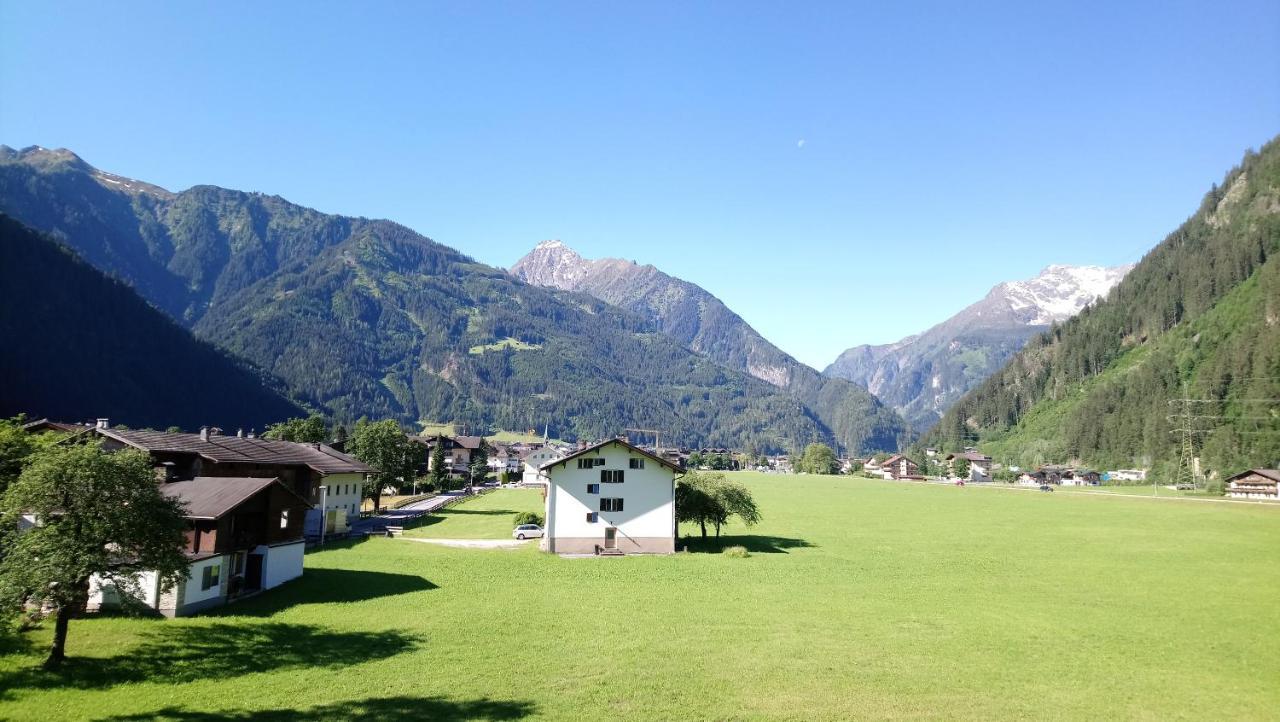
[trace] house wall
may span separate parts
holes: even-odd
[[[255,553],[265,553],[263,568],[263,589],[268,589],[298,577],[303,574],[305,544],[301,541],[283,544],[266,548],[259,548]]]
[[[90,579],[87,607],[89,611],[96,611],[100,609],[119,607],[122,601],[123,595],[114,582],[102,578],[94,574]],[[136,598],[148,607],[155,609],[158,601],[157,574],[151,570],[134,575],[134,580],[137,585],[136,591]]]
[[[229,555],[219,555],[206,559],[198,560],[190,565],[187,579],[182,585],[180,605],[174,612],[174,616],[184,616],[225,603],[226,599],[228,581],[231,571]],[[201,589],[204,568],[216,565],[220,567],[218,584],[207,590]]]
[[[349,517],[353,518],[358,517],[359,510],[363,496],[362,488],[364,474],[348,473],[346,474],[335,474],[324,477],[323,484],[329,488],[325,501],[325,513],[337,511],[337,526],[329,531],[346,531],[350,522]]]
[[[630,469],[629,459],[636,456],[622,444],[609,444],[590,455],[605,457],[605,465],[586,469],[577,469],[577,457],[547,469],[551,487],[546,500],[547,536],[544,548],[557,553],[589,553],[604,542],[606,527],[617,527],[617,548],[624,552],[670,553],[674,551],[674,472],[647,457],[644,469]],[[622,498],[625,509],[621,512],[600,512],[600,498]],[[601,470],[624,470],[623,483],[600,483]],[[587,485],[599,483],[600,494],[588,494]],[[587,521],[587,512],[598,512],[598,520],[593,523]]]

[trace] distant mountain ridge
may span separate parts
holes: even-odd
[[[870,428],[892,426],[901,441],[907,432],[901,420],[864,389],[840,379],[827,378],[774,346],[715,296],[696,284],[668,275],[654,266],[616,258],[586,259],[559,240],[542,241],[509,269],[514,277],[537,286],[584,293],[652,320],[658,328],[683,346],[728,367],[745,373],[792,393],[847,446]]]
[[[973,444],[1009,464],[1075,463],[1098,468],[1148,467],[1162,484],[1176,481],[1185,441],[1195,459],[1186,459],[1184,482],[1191,482],[1196,467],[1216,483],[1239,470],[1280,464],[1280,310],[1280,137],[1253,151],[1206,194],[1195,213],[1144,256],[1106,298],[1033,339],[1000,370],[953,405],[921,443],[949,447]]]
[[[128,283],[144,298],[210,342],[257,365],[283,382],[292,397],[347,423],[363,415],[513,429],[544,428],[560,438],[602,438],[632,425],[660,429],[686,444],[783,449],[808,440],[832,441],[838,432],[853,450],[892,449],[901,434],[901,419],[877,403],[835,431],[787,392],[694,354],[655,329],[651,320],[585,296],[531,286],[392,222],[326,214],[268,195],[199,185],[178,193],[97,170],[68,150],[0,148],[0,210],[62,241],[96,268]]]
[[[940,324],[892,344],[855,346],[843,352],[823,373],[860,384],[901,412],[917,431],[929,429],[954,402],[1001,367],[1033,336],[1071,317],[1106,294],[1133,266],[1114,267],[1050,265],[1034,278],[997,284],[985,297]]]

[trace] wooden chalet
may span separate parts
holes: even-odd
[[[155,573],[142,573],[137,579],[136,601],[169,617],[190,615],[287,582],[303,574],[304,520],[311,505],[276,477],[200,477],[163,484],[160,491],[183,504],[188,522],[185,551],[190,563],[186,580],[168,589],[160,589]],[[91,610],[120,605],[122,594],[114,583],[97,577],[91,581],[89,606]]]
[[[1280,501],[1280,469],[1249,469],[1226,479],[1226,492],[1231,498],[1252,499],[1270,501]]]
[[[135,448],[150,453],[160,480],[166,483],[180,482],[200,477],[274,479],[313,507],[306,515],[305,528],[308,535],[319,535],[323,521],[326,533],[346,531],[349,518],[358,516],[365,478],[374,469],[354,458],[321,443],[300,443],[262,439],[251,436],[224,436],[207,427],[198,434],[110,429],[101,424],[91,431],[102,437],[104,450]],[[324,510],[320,509],[323,486]]]
[[[920,476],[918,464],[904,455],[900,454],[894,454],[879,464],[879,470],[885,479],[904,480],[923,480],[924,476]]]

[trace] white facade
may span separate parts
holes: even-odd
[[[561,452],[548,445],[530,453],[524,458],[523,471],[521,482],[526,485],[533,484],[547,484],[547,477],[540,471],[540,467],[562,456]]]
[[[259,547],[254,553],[264,553],[262,589],[269,589],[301,576],[303,572],[305,545],[301,540],[296,542],[268,547]]]
[[[549,481],[545,510],[546,526],[543,548],[555,553],[596,553],[608,549],[636,553],[670,553],[674,552],[676,535],[674,493],[676,472],[672,467],[616,439],[576,453],[542,469]]]
[[[364,473],[339,473],[324,476],[320,484],[328,488],[324,496],[324,517],[326,521],[325,534],[346,532],[352,520],[358,518],[363,496]],[[318,537],[320,530],[319,526],[322,513],[319,507],[320,499],[318,495],[314,500],[315,507],[307,511],[306,522],[306,535]]]

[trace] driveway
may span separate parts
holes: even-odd
[[[371,533],[376,534],[385,532],[387,526],[402,526],[408,521],[424,515],[442,507],[454,500],[467,495],[460,491],[444,492],[432,498],[410,504],[398,509],[385,509],[377,516],[361,519],[350,526],[353,534]]]

